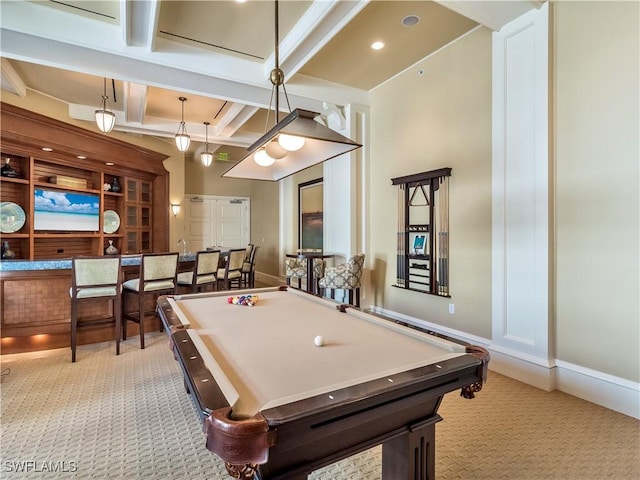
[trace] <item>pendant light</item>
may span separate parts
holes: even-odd
[[[201,154],[200,158],[202,163],[205,167],[209,167],[213,161],[213,154],[208,151],[208,130],[209,122],[204,122],[205,128],[205,145],[204,150]]]
[[[107,100],[108,98],[106,94],[106,77],[103,80],[103,93],[101,101],[100,109],[95,110],[95,119],[98,129],[104,133],[108,133],[114,128],[115,124],[116,117],[114,113],[107,109]]]
[[[246,156],[222,175],[226,177],[277,181],[294,173],[361,147],[361,145],[318,122],[319,113],[300,109],[291,110],[284,82],[284,72],[279,68],[278,0],[275,0],[275,68],[271,71],[270,78],[272,90],[268,113],[271,109],[271,100],[275,99],[275,126],[249,147]],[[279,121],[279,88],[282,88],[290,113]]]
[[[179,126],[178,131],[175,136],[176,146],[180,152],[185,152],[188,150],[190,143],[190,136],[187,134],[186,127],[184,120],[184,102],[188,99],[184,97],[179,97],[179,99],[182,103],[182,110],[181,121]]]

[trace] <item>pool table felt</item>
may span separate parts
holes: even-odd
[[[257,412],[316,395],[327,394],[338,389],[427,365],[465,354],[464,346],[435,337],[353,309],[347,309],[347,313],[341,313],[335,308],[336,304],[292,289],[285,291],[263,289],[254,291],[260,299],[254,307],[227,304],[227,295],[204,295],[170,300],[203,358],[204,362],[218,383],[233,410],[234,417],[252,416]],[[318,334],[323,336],[326,345],[320,347],[314,346],[314,339]]]

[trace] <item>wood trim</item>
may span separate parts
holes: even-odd
[[[3,143],[10,142],[22,147],[19,152],[32,155],[44,146],[53,147],[53,152],[47,153],[46,157],[71,166],[96,170],[96,162],[100,162],[103,167],[106,161],[115,163],[112,173],[121,175],[130,170],[158,175],[168,175],[163,163],[168,156],[139,146],[121,141],[104,134],[100,134],[2,102],[0,106],[0,116]],[[86,156],[86,160],[77,159],[78,154]]]

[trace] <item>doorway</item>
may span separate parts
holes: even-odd
[[[189,250],[193,252],[204,250],[208,247],[245,248],[250,241],[250,198],[201,196],[187,195],[185,218],[185,227]]]

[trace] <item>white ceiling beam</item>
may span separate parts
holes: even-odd
[[[239,103],[234,103],[225,113],[222,118],[218,120],[213,131],[214,134],[221,138],[228,138],[234,135],[242,125],[252,117],[258,110],[258,108],[244,105]]]
[[[125,114],[127,123],[144,123],[145,110],[147,102],[148,86],[131,82],[124,82],[124,98]]]
[[[153,51],[153,41],[159,16],[160,1],[154,0],[140,1],[138,0],[121,0],[121,14],[122,28],[124,35],[124,44],[127,46],[141,47],[149,51]]]
[[[26,97],[27,86],[18,73],[14,68],[8,59],[4,58],[0,58],[1,80],[1,89],[14,93],[22,98]]]

